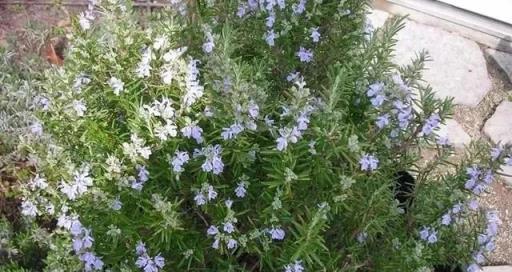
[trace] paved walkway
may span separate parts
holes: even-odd
[[[399,32],[394,61],[398,64],[407,64],[421,50],[427,50],[433,60],[425,64],[427,69],[424,73],[424,78],[432,87],[437,98],[454,97],[455,111],[453,120],[449,120],[439,133],[446,135],[457,149],[461,149],[473,139],[482,139],[495,143],[512,143],[512,85],[512,55],[483,47],[474,41],[437,27],[430,26],[407,20],[405,29]],[[512,208],[512,177],[502,177],[493,187],[490,193],[483,197],[482,201],[488,207],[497,209],[503,222],[497,242],[497,249],[489,258],[489,264],[512,264],[512,216],[507,209]],[[368,17],[375,28],[382,26],[390,16],[387,12],[375,10]],[[512,272],[512,266],[487,267],[485,272]],[[504,173],[512,175],[512,167],[506,167],[502,169]]]

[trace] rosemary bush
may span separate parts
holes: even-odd
[[[395,18],[376,31],[364,20],[369,3],[360,0],[236,1],[171,1],[172,7],[141,21],[128,3],[111,0],[92,4],[76,20],[64,66],[48,69],[40,83],[42,91],[33,102],[38,109],[37,129],[30,132],[37,140],[18,145],[17,152],[31,157],[35,167],[18,170],[24,224],[33,230],[27,237],[48,233],[41,246],[45,271],[288,271],[428,271],[434,266],[447,264],[477,272],[487,252],[492,251],[499,221],[495,212],[480,209],[475,196],[485,191],[502,163],[511,163],[509,146],[493,148],[481,143],[473,143],[461,160],[454,164],[449,139],[436,136],[437,127],[450,117],[451,101],[434,98],[431,88],[420,77],[427,54],[421,51],[409,66],[399,67],[391,62],[395,34],[403,27],[402,18]],[[27,267],[13,259],[5,268]],[[425,161],[426,153],[434,159]]]

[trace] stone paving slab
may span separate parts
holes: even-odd
[[[488,266],[483,268],[483,272],[512,272],[512,266]]]
[[[427,69],[424,73],[424,80],[430,84],[439,98],[454,97],[454,103],[474,107],[478,104],[491,88],[492,84],[489,77],[483,53],[477,43],[473,41],[435,27],[419,24],[413,21],[406,21],[406,25],[404,29],[398,33],[397,37],[398,41],[394,59],[395,63],[400,65],[409,64],[416,54],[422,50],[426,49],[433,60],[425,64]]]
[[[450,143],[456,148],[464,148],[465,145],[469,145],[471,141],[471,137],[466,133],[461,125],[456,121],[452,119],[448,119],[444,125],[441,125],[439,131],[436,133],[440,136],[448,137]]]
[[[382,27],[390,15],[386,12],[381,10],[374,9],[370,9],[370,13],[367,16],[368,19],[374,28],[378,28]]]
[[[512,82],[512,54],[510,54],[492,49],[487,49],[486,51],[496,62],[506,74],[507,75],[510,82]]]
[[[512,102],[507,101],[503,101],[496,109],[494,113],[491,118],[486,121],[484,128],[484,133],[495,143],[502,142],[503,144],[508,143],[512,143]]]

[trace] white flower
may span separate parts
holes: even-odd
[[[185,79],[186,91],[183,97],[184,108],[189,108],[193,104],[200,98],[204,95],[204,87],[200,85],[198,78],[199,74],[197,67],[198,60],[191,59],[188,64],[187,69],[187,73]]]
[[[108,82],[109,85],[112,89],[115,95],[119,95],[124,89],[124,83],[119,79],[115,77],[111,77]]]
[[[84,13],[82,13],[84,12],[80,13],[79,20],[80,28],[81,26],[82,30],[86,30],[90,29],[91,25],[91,23]]]
[[[77,116],[81,117],[84,116],[85,112],[87,109],[86,105],[84,104],[86,103],[81,100],[74,100],[72,106],[75,111]]]
[[[155,134],[160,140],[165,141],[170,137],[176,137],[177,135],[177,126],[173,123],[169,121],[168,120],[164,126],[158,125],[155,129]]]
[[[164,49],[167,47],[168,43],[168,39],[164,36],[160,36],[156,38],[154,44],[153,42],[153,47],[155,50]]]
[[[44,178],[39,176],[39,174],[36,174],[36,176],[32,178],[33,179],[29,182],[29,186],[34,190],[37,189],[41,189],[43,190],[47,188],[48,186],[47,180]]]
[[[148,47],[144,49],[141,60],[138,65],[136,69],[136,71],[137,77],[142,78],[151,76],[150,75],[150,70],[152,69],[150,64],[152,56],[152,52],[150,47]]]
[[[160,76],[161,78],[163,83],[168,85],[171,84],[173,79],[176,75],[176,71],[170,67],[164,67],[161,71]]]
[[[126,155],[133,161],[137,160],[138,156],[139,156],[147,160],[152,153],[150,148],[144,146],[145,141],[137,136],[137,134],[132,134],[131,137],[131,143],[126,143],[126,142],[122,144],[123,149],[123,153]]]
[[[187,48],[188,47],[183,47],[176,49],[172,49],[170,50],[166,53],[163,56],[164,61],[170,63],[168,62],[173,62],[177,60],[186,52]]]
[[[29,200],[25,200],[26,201],[23,201],[21,206],[22,210],[21,213],[25,216],[32,217],[36,217],[39,212],[36,206]]]
[[[116,211],[120,210],[122,207],[122,203],[119,198],[120,197],[116,197],[112,202],[111,204],[111,208]]]

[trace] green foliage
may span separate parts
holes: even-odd
[[[451,116],[451,99],[438,100],[420,75],[429,56],[422,51],[409,66],[398,67],[391,62],[396,33],[403,28],[403,18],[394,18],[383,27],[372,32],[365,22],[367,1],[349,0],[341,1],[308,1],[302,13],[296,11],[301,2],[287,3],[283,10],[274,4],[275,21],[270,25],[265,5],[238,17],[239,1],[182,1],[142,22],[128,5],[106,0],[94,21],[84,13],[76,20],[64,66],[47,70],[35,89],[41,98],[33,103],[45,133],[39,135],[32,130],[15,151],[33,157],[34,168],[17,172],[19,179],[27,182],[17,190],[23,202],[21,211],[32,226],[7,240],[19,249],[20,258],[6,265],[4,269],[34,268],[22,260],[32,258],[35,250],[43,252],[41,268],[45,271],[77,271],[105,268],[114,271],[136,271],[151,266],[140,259],[163,257],[166,263],[154,271],[299,271],[302,266],[308,271],[424,271],[438,264],[469,265],[477,261],[471,255],[483,246],[476,238],[497,221],[483,210],[467,208],[472,195],[466,168],[478,165],[484,171],[495,171],[511,155],[507,146],[496,158],[489,158],[489,146],[474,144],[461,162],[453,162],[453,149],[436,137],[437,126]],[[409,188],[407,205],[398,201],[397,173],[408,170],[416,179],[416,185]],[[303,59],[301,47],[312,52],[311,61]],[[453,222],[442,224],[443,214],[453,215]],[[277,34],[273,44],[267,39],[271,28]],[[315,42],[311,33],[318,26],[320,41]],[[425,152],[435,153],[433,160],[424,161]],[[427,226],[431,231],[427,238],[420,234]],[[301,75],[286,80],[293,69]],[[44,231],[41,220],[53,223]],[[145,244],[145,250],[136,249],[140,240]],[[463,206],[459,212],[451,212],[459,203]],[[377,122],[387,115],[387,125]],[[82,242],[91,237],[95,240],[88,245]]]

